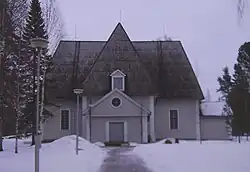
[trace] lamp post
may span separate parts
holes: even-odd
[[[76,121],[76,155],[78,155],[79,147],[78,143],[79,135],[79,98],[82,93],[83,93],[83,89],[75,89],[72,91],[76,94],[77,98],[77,106]]]
[[[48,41],[46,39],[40,38],[32,38],[31,40],[30,38],[30,43],[31,47],[32,47],[38,50],[37,71],[37,84],[36,101],[36,123],[35,140],[35,172],[39,172],[39,157],[40,139],[40,129],[39,125],[40,121],[39,106],[39,102],[40,84],[39,79],[40,81],[40,61],[42,50],[42,49],[46,49],[48,45]]]

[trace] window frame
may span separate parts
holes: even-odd
[[[125,89],[125,80],[124,76],[112,76],[112,91],[113,89],[117,89],[119,88],[115,88],[114,85],[114,79],[121,78],[122,80],[122,88],[118,90],[124,91]]]
[[[121,107],[122,103],[122,99],[118,97],[112,97],[111,102],[111,104],[113,108],[117,108]],[[117,98],[121,101],[120,102],[119,106],[114,106],[113,103],[113,99],[114,99]]]
[[[125,79],[126,75],[120,70],[118,69],[116,70],[110,74],[111,78],[111,89],[113,90],[114,89],[118,89],[116,88],[114,86],[114,79],[119,78],[123,79],[122,80],[122,89],[119,89],[121,91],[125,91]]]
[[[68,108],[63,108],[65,109],[60,109],[60,130],[63,131],[69,131],[71,127],[71,110]],[[68,115],[68,120],[69,118],[68,125],[68,129],[62,129],[62,111],[64,111],[65,110],[69,112]]]
[[[173,109],[169,109],[169,129],[172,130],[179,130],[180,126],[179,125],[179,109],[175,109],[171,108]],[[172,121],[171,115],[171,111],[176,111],[177,113],[177,128],[172,128],[171,123],[172,122],[171,119]]]

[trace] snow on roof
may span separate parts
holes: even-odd
[[[224,114],[223,110],[225,103],[224,101],[205,101],[201,103],[201,110],[203,115],[206,116],[222,116]]]

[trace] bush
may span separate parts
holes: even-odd
[[[164,143],[167,144],[172,144],[172,142],[171,141],[167,139],[167,141],[166,139]]]

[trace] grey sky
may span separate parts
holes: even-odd
[[[78,40],[107,40],[116,25],[120,20],[120,9],[122,12],[122,23],[128,34],[131,40],[154,40],[164,35],[164,32],[175,40],[181,40],[188,55],[190,61],[197,75],[203,91],[205,95],[209,88],[213,99],[217,99],[218,95],[215,90],[218,88],[217,77],[222,74],[221,69],[227,64],[231,69],[236,59],[237,51],[240,45],[249,40],[250,36],[250,21],[250,13],[246,13],[244,21],[243,20],[239,26],[236,7],[237,0],[154,0],[93,0],[89,1],[85,0],[58,0],[65,24],[65,29],[68,35],[65,39],[75,39],[75,24],[76,26],[76,36]]]

